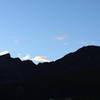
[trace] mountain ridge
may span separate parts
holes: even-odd
[[[40,63],[37,65],[30,60],[22,61],[18,58],[12,58],[9,53],[0,57],[0,98],[1,100],[5,99],[9,99],[14,100],[14,99],[19,100],[28,100],[26,99],[33,100],[40,100],[41,98],[44,100],[48,100],[48,98],[56,98],[56,100],[64,100],[64,98],[68,97],[72,97],[73,99],[74,100],[75,96],[81,96],[79,95],[90,96],[99,96],[100,82],[100,46],[86,46],[79,49],[74,52],[72,52],[59,59],[55,61],[50,62]]]

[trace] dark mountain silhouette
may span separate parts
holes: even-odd
[[[54,98],[57,100],[64,100],[64,98],[69,97],[74,98],[71,100],[98,100],[100,99],[99,95],[100,95],[99,89],[100,91],[100,47],[98,46],[87,46],[79,49],[76,52],[70,53],[59,59],[55,61],[50,62],[40,63],[37,65],[36,65],[31,61],[32,60],[22,61],[18,58],[11,58],[10,54],[5,54],[7,55],[0,56],[0,100],[5,100],[3,99],[9,100],[7,99],[14,100],[49,100],[49,98]]]

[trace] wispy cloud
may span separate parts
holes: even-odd
[[[59,40],[60,41],[64,40],[69,37],[68,34],[64,34],[60,35],[56,37],[55,36],[55,40]]]
[[[37,56],[31,59],[35,61],[46,62],[50,62],[48,59],[42,56]]]
[[[25,60],[30,60],[32,58],[28,55],[27,55],[22,58],[20,59]]]
[[[88,44],[88,42],[86,41],[82,41],[79,43],[84,44]]]
[[[89,45],[95,45],[96,43],[96,41],[80,41],[80,44],[87,45],[91,44]]]
[[[2,51],[4,52],[0,52],[0,55],[4,55],[10,53],[7,51]]]
[[[65,40],[65,37],[63,36],[59,36],[61,37],[56,37],[56,40]]]

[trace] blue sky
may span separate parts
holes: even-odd
[[[12,56],[12,57],[16,57],[31,56],[31,57],[42,56],[47,58],[50,60],[55,60],[62,57],[66,54],[70,52],[72,52],[83,46],[90,45],[100,45],[100,0],[0,0],[0,52],[5,50],[10,52]]]

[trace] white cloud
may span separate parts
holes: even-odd
[[[9,53],[8,51],[2,51],[4,52],[0,52],[0,55],[5,55]]]
[[[96,44],[96,41],[81,41],[80,43],[84,45],[92,45]]]
[[[50,62],[48,59],[42,56],[37,56],[31,59],[31,60],[43,62]]]
[[[50,62],[48,59],[42,56],[37,56],[33,58],[29,55],[27,55],[22,58],[20,59],[25,60],[29,60],[42,62]]]
[[[56,37],[56,40],[64,40],[66,38],[63,36],[59,37]]]
[[[84,44],[88,44],[88,42],[86,41],[82,41],[79,43]]]
[[[28,55],[27,55],[23,57],[22,60],[30,60],[32,58]]]
[[[54,40],[59,40],[60,41],[64,40],[69,37],[68,34],[63,34],[54,38],[56,39]]]

